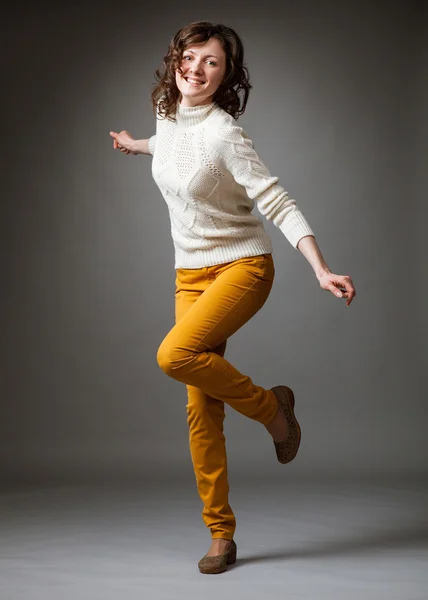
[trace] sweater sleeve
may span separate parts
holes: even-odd
[[[301,238],[310,235],[314,235],[311,228],[293,199],[289,198],[288,193],[278,182],[278,178],[272,176],[263,162],[254,150],[252,142],[241,127],[233,123],[220,128],[217,132],[217,143],[221,143],[218,149],[224,166],[231,174],[237,183],[245,188],[248,197],[255,201],[260,212],[265,218],[272,221],[282,232],[295,249]]]
[[[148,146],[149,150],[149,152],[153,155],[154,153],[156,141],[156,134],[149,138]]]

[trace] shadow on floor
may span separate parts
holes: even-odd
[[[398,550],[402,548],[428,548],[428,528],[426,523],[412,523],[400,529],[395,528],[387,531],[383,530],[378,532],[368,531],[359,537],[353,536],[346,539],[317,541],[308,548],[289,548],[283,551],[264,552],[251,555],[250,552],[245,552],[243,557],[239,555],[239,546],[238,550],[238,561],[234,567],[245,564],[262,561],[310,558],[348,555],[374,552],[382,550]]]

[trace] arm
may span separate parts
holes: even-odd
[[[127,131],[124,130],[118,133],[111,131],[109,136],[113,137],[113,148],[121,151],[126,154],[135,154],[133,155],[141,154],[152,155],[154,151],[156,135],[154,135],[147,139],[141,139],[137,140]]]
[[[231,123],[217,132],[218,139],[220,143],[220,152],[226,168],[230,171],[237,183],[245,187],[248,196],[256,201],[261,214],[274,223],[282,232],[291,244],[301,252],[312,266],[322,289],[330,291],[337,297],[346,298],[348,307],[356,294],[351,277],[333,274],[328,267],[315,240],[314,234],[305,218],[294,201],[278,182],[278,178],[272,176],[253,148],[253,144],[241,127]]]
[[[141,154],[152,155],[154,150],[155,142],[155,136],[150,137],[152,138],[135,140],[131,146],[131,151],[136,154]]]
[[[143,154],[150,155],[151,153],[148,146],[149,139],[140,139],[138,140],[134,140],[134,141],[130,146],[130,151],[134,154]]]
[[[352,279],[348,276],[337,275],[332,273],[326,263],[319,248],[314,236],[310,235],[304,237],[299,240],[297,247],[310,264],[313,269],[322,289],[329,291],[339,298],[346,298],[346,306],[349,306],[356,294]]]
[[[287,191],[278,183],[278,177],[273,177],[254,149],[252,142],[242,128],[238,126],[231,119],[224,126],[216,130],[213,142],[215,149],[224,169],[230,173],[238,184],[244,187],[249,198],[255,201],[260,212],[267,220],[271,220],[275,226],[279,228],[293,247],[297,248],[298,241],[304,236],[313,235],[313,231],[298,207],[294,199],[290,198]]]

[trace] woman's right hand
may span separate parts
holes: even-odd
[[[126,154],[133,154],[138,156],[139,152],[133,150],[134,146],[135,139],[127,130],[123,130],[119,133],[112,131],[110,131],[110,135],[113,139],[113,148],[118,149],[122,152]]]

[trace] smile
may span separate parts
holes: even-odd
[[[185,78],[185,79],[189,84],[194,85],[201,85],[205,82],[202,82],[202,81],[190,78]]]

